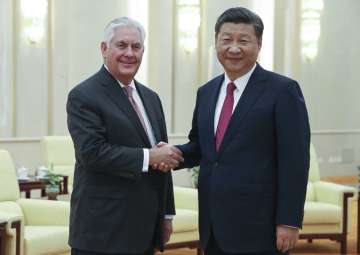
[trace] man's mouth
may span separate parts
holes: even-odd
[[[120,62],[123,66],[127,66],[128,67],[132,66],[137,62],[126,62],[120,61]]]

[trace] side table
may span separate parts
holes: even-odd
[[[26,198],[30,198],[31,196],[31,190],[37,190],[35,189],[41,190],[41,197],[45,197],[46,195],[45,189],[46,187],[46,183],[44,179],[38,179],[33,177],[26,180],[18,180],[19,188],[20,188],[20,192],[25,192],[26,196]],[[68,194],[68,176],[64,175],[61,175],[62,179],[59,185],[60,194]]]
[[[27,180],[18,180],[19,188],[20,188],[20,192],[25,192],[26,196],[26,198],[30,198],[31,194],[30,195],[31,190],[41,189],[41,195],[42,197],[45,196],[45,183],[38,179],[32,178],[31,178]]]

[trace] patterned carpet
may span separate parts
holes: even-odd
[[[309,243],[305,240],[300,240],[297,245],[295,249],[290,254],[302,255],[321,254],[325,255],[326,254],[332,254],[330,255],[340,254],[340,246],[337,242],[329,240],[318,240],[314,239],[313,243]],[[357,222],[357,202],[352,200],[351,205],[351,222],[352,224],[350,229],[350,233],[348,237],[348,246],[347,250],[349,255],[359,254],[356,251],[356,246],[357,238],[356,234]],[[178,249],[176,250],[172,250],[161,253],[164,255],[196,255],[196,250],[184,249]]]

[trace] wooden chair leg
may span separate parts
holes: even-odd
[[[5,227],[6,229],[6,223],[0,223],[0,255],[5,255],[5,238],[6,232]]]
[[[343,224],[342,236],[340,244],[341,254],[346,254],[347,252],[347,235],[348,213],[348,198],[352,197],[353,195],[354,194],[350,193],[347,192],[343,194],[343,217],[342,226]]]
[[[340,248],[341,254],[347,254],[347,240],[345,237],[340,243]]]
[[[313,239],[308,239],[308,241],[307,239],[308,243],[312,243],[313,241]]]
[[[16,255],[20,255],[20,237],[21,227],[21,223],[20,221],[16,221],[12,223],[11,227],[16,229]]]
[[[201,248],[197,248],[197,255],[202,255],[203,254]]]

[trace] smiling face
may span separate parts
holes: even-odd
[[[254,27],[252,24],[238,23],[239,24],[227,22],[222,25],[216,38],[216,46],[217,56],[225,71],[229,78],[233,80],[247,73],[253,66],[256,62],[259,52],[261,48],[261,41],[256,36]]]
[[[101,43],[101,49],[104,60],[104,63],[108,68],[110,72],[115,78],[121,82],[126,85],[130,83],[133,79],[139,68],[141,63],[144,50],[144,48],[140,38],[140,33],[138,29],[134,27],[130,26],[120,26],[114,29],[114,35],[108,46],[105,41]]]

